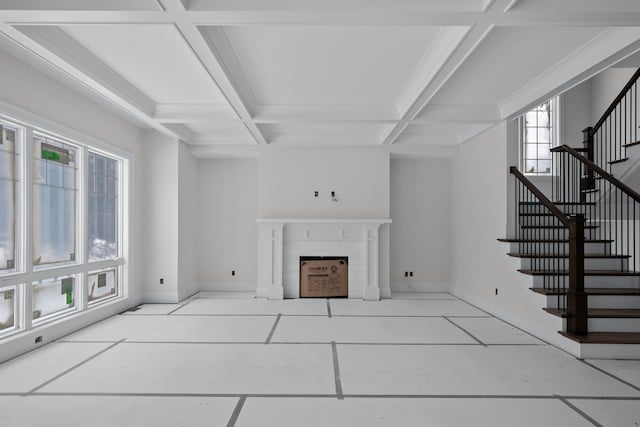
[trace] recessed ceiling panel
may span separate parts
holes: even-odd
[[[63,1],[41,0],[0,0],[0,9],[15,10],[125,10],[129,11],[138,10],[163,10],[156,0],[67,0]]]
[[[106,64],[157,103],[208,104],[222,104],[226,102],[223,96],[193,52],[173,25],[127,25],[117,24],[115,25],[69,25],[60,27],[68,34]]]
[[[599,0],[519,0],[511,10],[515,11],[530,12],[567,11],[585,13],[640,11],[640,2],[636,0],[609,0],[605,1]]]
[[[182,0],[183,5],[190,10],[272,10],[276,11],[289,10],[349,10],[366,8],[367,10],[385,8],[383,9],[426,11],[433,12],[458,11],[482,11],[489,0],[271,0],[267,1],[263,0]]]
[[[270,143],[315,143],[369,145],[376,145],[381,143],[383,138],[391,129],[392,125],[385,123],[319,122],[295,122],[291,123],[258,124],[258,127],[265,137]]]
[[[486,124],[458,123],[448,122],[436,122],[427,124],[417,124],[413,123],[409,124],[395,142],[395,144],[416,144],[439,145],[457,144],[479,133],[483,130],[493,125],[492,123]]]
[[[521,27],[517,28],[495,28],[456,72],[443,88],[430,102],[436,104],[497,104],[563,60],[603,31],[603,28],[585,27],[573,27],[569,29],[561,27]]]
[[[243,72],[257,104],[314,105],[388,105],[395,104],[436,35],[439,27],[407,27],[281,26],[239,26],[224,28],[224,33]]]

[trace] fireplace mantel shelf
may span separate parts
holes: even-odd
[[[260,228],[264,247],[261,253],[264,267],[260,269],[257,296],[271,299],[298,298],[300,274],[299,266],[300,256],[343,256],[349,259],[348,281],[349,285],[349,298],[361,298],[367,300],[379,300],[381,296],[379,281],[379,230],[381,226],[392,223],[391,219],[353,218],[258,218],[256,221]]]

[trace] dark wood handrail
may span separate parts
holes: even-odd
[[[627,92],[640,77],[640,67],[634,74],[610,105],[598,121],[589,132],[593,136],[596,132],[603,124],[615,109],[622,99],[623,99]]]
[[[621,190],[637,202],[640,202],[640,194],[622,182],[590,160],[572,148],[566,145],[552,148],[551,151],[556,152],[564,151],[572,155],[588,167],[596,172],[605,179]]]
[[[514,166],[510,166],[510,173],[512,174],[526,186],[540,201],[564,226],[569,227],[570,219],[554,204],[527,178]]]

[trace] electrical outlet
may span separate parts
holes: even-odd
[[[164,284],[164,279],[162,278],[160,278],[160,284]]]
[[[413,271],[409,272],[409,276],[412,277],[413,277],[413,272],[411,272]]]
[[[495,295],[498,295],[498,288],[495,288]]]
[[[235,276],[236,272],[235,270],[232,270],[231,275],[234,276]]]
[[[405,277],[409,277],[409,275],[407,271],[405,271],[404,276]]]
[[[317,197],[315,198],[319,197],[319,191],[314,191],[314,197]]]

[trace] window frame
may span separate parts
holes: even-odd
[[[0,288],[12,287],[15,291],[16,311],[14,315],[14,327],[0,332],[0,344],[7,339],[20,336],[30,331],[86,314],[88,311],[115,304],[121,304],[129,298],[132,270],[130,266],[131,254],[131,238],[129,234],[132,220],[131,201],[134,159],[131,153],[96,139],[19,109],[0,102],[0,122],[6,122],[21,128],[21,143],[19,155],[19,184],[16,198],[18,202],[16,217],[16,272],[0,275]],[[76,196],[76,215],[75,234],[76,261],[71,263],[48,265],[44,268],[33,268],[33,207],[34,188],[33,184],[34,150],[33,136],[40,133],[77,147]],[[87,159],[89,151],[117,160],[118,164],[117,243],[117,258],[88,262],[88,214],[87,209],[88,191],[88,169]],[[32,289],[35,282],[74,275],[74,307],[46,317],[34,323]],[[86,287],[89,272],[114,269],[116,273],[116,293],[113,297],[100,299],[89,304]]]

